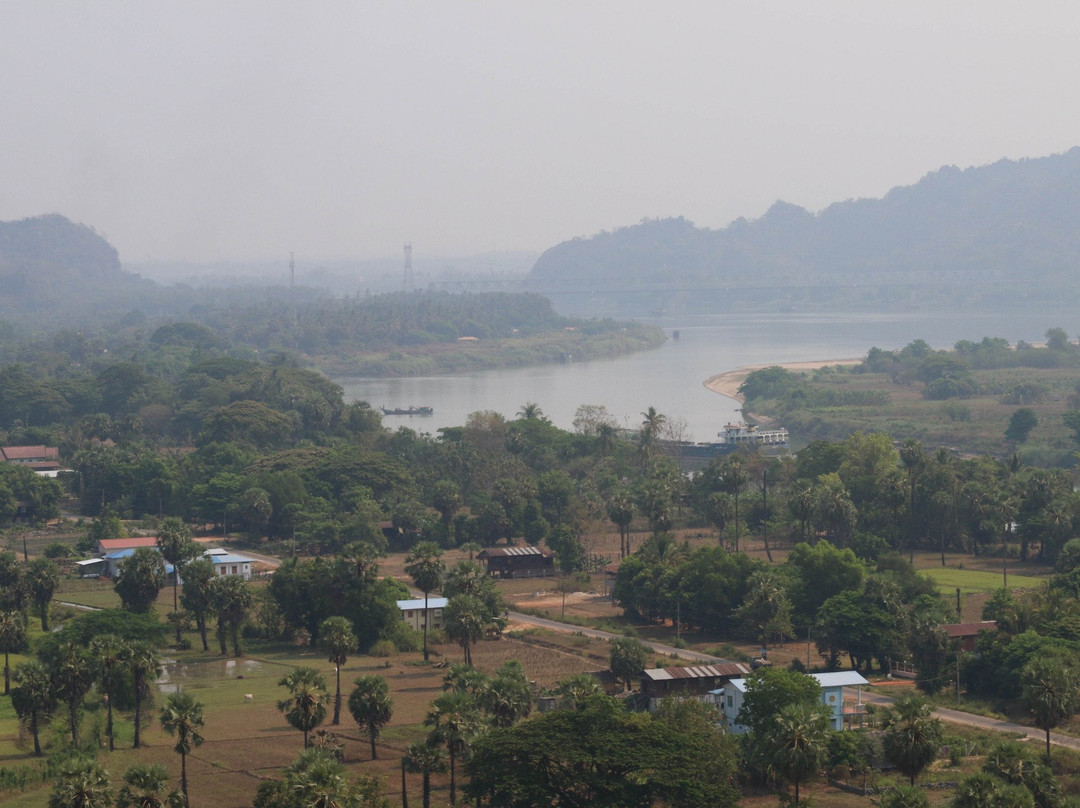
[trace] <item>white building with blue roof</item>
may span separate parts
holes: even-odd
[[[835,730],[845,729],[845,716],[850,720],[860,719],[864,713],[861,695],[861,688],[871,683],[856,671],[839,671],[834,672],[807,674],[818,682],[822,689],[821,702],[829,711],[829,728]],[[738,677],[726,683],[723,688],[712,692],[719,700],[721,709],[725,716],[732,731],[742,733],[747,731],[746,727],[735,722],[742,707],[746,691],[747,679]],[[844,702],[844,687],[855,687],[857,691],[856,701],[845,713]]]

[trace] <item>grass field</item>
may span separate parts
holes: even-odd
[[[937,567],[920,571],[933,578],[938,585],[940,592],[946,596],[953,594],[958,587],[963,595],[969,595],[979,593],[990,593],[1003,587],[1003,576],[1001,571],[943,568]],[[1042,585],[1046,579],[1027,575],[1008,573],[1007,580],[1009,589],[1024,589],[1035,588]]]

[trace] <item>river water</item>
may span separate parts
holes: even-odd
[[[383,422],[389,429],[405,426],[420,432],[435,433],[438,428],[462,425],[471,411],[493,410],[512,420],[526,402],[535,402],[555,425],[569,429],[580,404],[604,405],[621,425],[635,429],[642,422],[641,413],[650,407],[684,424],[686,440],[711,441],[724,424],[739,417],[738,402],[705,389],[703,382],[715,375],[741,366],[861,357],[872,347],[895,350],[920,337],[936,348],[948,348],[961,339],[977,341],[986,336],[1039,343],[1051,326],[1068,329],[1076,311],[1041,311],[998,313],[981,312],[866,314],[759,314],[702,316],[653,321],[667,332],[669,340],[658,349],[609,360],[487,371],[449,376],[384,379],[336,378],[348,401],[365,400],[375,407],[432,406],[432,416],[384,416]],[[677,329],[680,339],[670,338]]]

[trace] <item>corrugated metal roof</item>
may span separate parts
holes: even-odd
[[[855,671],[839,671],[833,672],[809,674],[823,687],[837,687],[863,685],[870,685],[869,681]],[[729,684],[741,692],[746,692],[746,679],[740,678],[730,680]]]
[[[253,563],[253,559],[237,555],[227,554],[220,554],[208,555],[207,557],[214,565],[223,564],[230,564]]]
[[[682,679],[694,679],[739,676],[745,676],[751,672],[750,666],[740,663],[717,663],[719,664],[682,667],[648,669],[643,672],[643,676],[655,681]]]
[[[532,546],[516,547],[494,548],[490,548],[484,551],[489,557],[496,556],[530,556],[539,555],[541,556],[550,555],[550,553],[538,547]]]
[[[396,601],[399,610],[422,610],[424,607],[424,598],[417,599],[401,600]],[[428,609],[435,609],[445,608],[449,599],[442,597],[432,597],[428,599]]]

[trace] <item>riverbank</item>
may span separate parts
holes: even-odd
[[[744,399],[739,393],[739,389],[742,384],[751,373],[769,367],[780,367],[786,370],[797,372],[815,370],[824,367],[843,365],[847,366],[859,364],[864,360],[860,358],[855,358],[828,360],[819,360],[776,364],[748,365],[710,377],[703,382],[704,386],[711,391],[743,403]]]
[[[658,348],[667,340],[664,332],[656,326],[639,323],[619,323],[604,321],[575,327],[529,335],[437,343],[343,356],[310,356],[305,358],[330,378],[361,378],[378,379],[441,376],[491,370],[528,367],[615,358]]]

